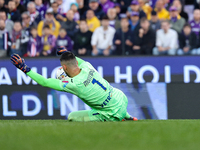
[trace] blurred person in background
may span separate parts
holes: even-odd
[[[172,2],[175,0],[163,0],[164,6],[166,9],[167,10],[169,10],[170,6],[172,6]],[[155,7],[157,0],[147,0],[149,1],[149,5],[153,8]],[[182,1],[182,5],[184,0],[180,0]]]
[[[97,28],[94,32],[92,36],[91,44],[93,48],[92,53],[93,56],[101,55],[108,56],[112,53],[111,50],[113,44],[113,40],[115,32],[115,30],[114,28],[109,26],[109,18],[106,16],[103,17],[101,22],[102,26]]]
[[[154,30],[150,28],[150,24],[148,20],[146,18],[142,18],[140,21],[140,25],[141,27],[136,33],[134,36],[133,47],[133,53],[135,54],[152,55],[152,49],[154,48],[155,44],[155,32]]]
[[[42,41],[43,47],[41,54],[43,56],[48,56],[52,54],[55,48],[56,44],[56,38],[52,33],[51,35],[51,30],[49,26],[50,25],[45,25],[43,28],[44,33],[43,31]]]
[[[84,0],[76,0],[76,3],[77,1],[79,8],[78,9],[79,15],[80,13],[80,18],[85,18],[85,14],[88,9],[87,6],[84,6]]]
[[[161,28],[161,24],[159,18],[158,20],[157,12],[153,10],[151,14],[150,27],[155,31],[156,31]]]
[[[20,2],[26,9],[27,12],[27,7],[29,2],[32,2],[30,1],[34,2],[34,0],[21,0],[21,2]],[[48,0],[44,0],[44,2],[46,1],[50,1]]]
[[[153,8],[154,8],[157,0],[149,0],[149,5]]]
[[[25,29],[25,32],[29,37],[30,33],[30,28],[34,26],[37,26],[37,23],[35,22],[31,22],[30,15],[28,12],[24,12],[23,14],[22,12],[22,27],[24,31]]]
[[[140,8],[144,11],[146,15],[148,20],[150,20],[151,16],[151,12],[152,10],[151,6],[146,2],[149,0],[138,0]]]
[[[181,17],[178,13],[178,11],[176,7],[175,6],[171,6],[169,10],[170,12],[170,18],[171,28],[175,30],[179,33],[181,32],[185,23],[185,19]]]
[[[27,56],[30,57],[36,57],[40,56],[41,51],[42,53],[43,45],[41,39],[42,38],[38,36],[37,32],[37,28],[35,27],[31,27],[30,31],[31,35],[30,33],[31,37],[30,35],[27,51]]]
[[[102,10],[103,10],[106,15],[108,10],[108,9],[112,8],[116,5],[114,3],[109,0],[99,0],[100,5],[102,6]]]
[[[193,49],[192,54],[195,54],[200,55],[200,38],[197,38],[197,41],[198,45],[196,51],[194,50]],[[200,33],[199,31],[199,36],[197,37],[200,37]]]
[[[200,1],[198,0],[194,0],[194,9],[200,9]]]
[[[7,19],[6,12],[4,11],[0,11],[0,19],[3,20],[4,20],[6,26],[5,27],[7,31],[11,34],[13,27],[14,24],[12,20]]]
[[[50,28],[52,34],[56,37],[58,36],[60,27],[61,27],[60,23],[57,21],[55,19],[53,15],[53,10],[54,9],[50,8],[48,9],[47,9],[45,17],[45,19],[39,22],[37,29],[38,31],[38,35],[41,37],[43,34],[43,27],[46,25],[48,25]]]
[[[65,29],[63,28],[61,28],[59,34],[59,35],[56,41],[56,46],[57,48],[61,46],[67,47],[65,48],[69,51],[73,51],[72,50],[73,47],[71,38],[68,36],[67,37],[67,33]]]
[[[83,56],[87,56],[85,55],[90,56],[91,54],[92,49],[91,42],[92,32],[88,30],[88,26],[86,20],[82,19],[81,21],[80,19],[79,28],[80,30],[75,34],[74,39],[74,52],[76,55]]]
[[[12,44],[11,49],[11,55],[15,53],[21,55],[19,56],[23,56],[25,53],[26,55],[27,49],[29,38],[25,32],[25,31],[22,30],[22,27],[21,22],[17,21],[15,22],[14,23],[13,30],[11,36],[10,34]]]
[[[100,6],[98,0],[89,0],[89,8],[94,11],[96,17],[100,20],[101,20],[104,15],[105,17],[105,12],[102,10],[101,5]]]
[[[64,9],[64,5],[63,7],[64,3],[63,5],[63,0],[56,0],[56,2],[58,5],[58,11],[57,9],[58,13],[58,16],[57,14],[56,19],[61,20],[63,20],[66,15],[66,11],[65,13],[63,9]]]
[[[121,11],[121,13],[126,13],[127,12],[127,8],[131,5],[131,0],[117,0],[118,5],[119,4]]]
[[[165,5],[163,1],[164,0],[158,0],[156,3],[155,9],[154,9],[157,13],[158,19],[160,20],[164,20],[169,18],[169,12],[165,9]]]
[[[0,0],[0,11],[6,11],[4,12],[8,13],[8,10],[5,6],[5,1],[4,0]]]
[[[54,18],[58,21],[56,18],[56,17],[58,14],[58,4],[56,2],[52,2],[54,3],[51,3],[51,7],[53,10],[53,14]]]
[[[13,22],[18,21],[21,19],[21,15],[19,11],[17,10],[15,1],[12,1],[12,0],[8,2],[8,10],[9,10],[7,14],[7,18],[13,21]]]
[[[128,9],[127,13],[126,13],[128,17],[131,17],[131,13],[134,12],[138,12],[139,13],[139,17],[140,19],[144,17],[146,17],[146,15],[144,11],[140,9],[139,2],[137,0],[133,0],[131,3],[130,7]]]
[[[5,27],[6,25],[4,20],[0,19],[0,58],[3,57],[5,57],[9,54],[10,50],[11,43],[10,39],[9,34]]]
[[[26,7],[24,7],[21,3],[20,4],[21,0],[14,0],[16,4],[16,7],[17,9],[20,13],[21,14],[26,11]]]
[[[170,10],[169,9],[171,5],[171,1],[173,0],[163,0],[164,6],[166,10]]]
[[[180,16],[185,19],[186,22],[188,22],[188,15],[184,10],[180,0],[174,0],[172,6],[175,6],[177,9]]]
[[[71,10],[74,12],[74,19],[73,17],[74,21],[76,21],[80,20],[80,15],[78,11],[78,3],[72,3],[70,9]]]
[[[134,31],[139,30],[140,25],[139,20],[139,13],[137,12],[132,12],[131,15],[129,23],[130,25],[131,31]]]
[[[115,29],[119,29],[121,25],[120,26],[120,21],[117,16],[117,12],[115,8],[110,8],[107,13],[107,15],[109,19],[109,25],[115,28]]]
[[[194,18],[191,22],[190,20],[190,23],[193,33],[194,31],[197,36],[197,38],[199,38],[200,28],[200,9],[195,9],[193,13]]]
[[[51,2],[51,6],[53,10],[53,15],[56,20],[60,23],[62,23],[62,22],[65,18],[61,15],[58,13],[58,3],[57,2],[53,2],[52,4]]]
[[[115,7],[114,7],[116,11],[118,19],[124,18],[127,17],[126,13],[121,13],[121,9],[120,4],[116,3],[115,2]]]
[[[47,8],[44,4],[43,6],[42,0],[34,0],[36,7],[37,12],[38,11],[41,16],[42,21],[44,18],[45,20],[45,16]]]
[[[76,2],[76,0],[63,0],[62,4],[63,8],[61,9],[63,9],[63,13],[66,14],[70,9],[71,4]]]
[[[100,21],[99,20],[95,15],[93,10],[89,9],[86,14],[86,20],[90,31],[93,32],[94,32],[94,30],[100,26]]]
[[[61,23],[64,21],[66,21],[66,17],[68,12],[66,13],[64,13],[63,8],[63,0],[56,0],[56,2],[58,5],[58,7],[56,11],[54,7],[54,12],[57,12],[55,19]]]
[[[62,28],[64,28],[67,32],[68,36],[72,39],[74,38],[74,34],[76,33],[78,29],[78,25],[77,24],[74,20],[74,12],[71,10],[69,10],[66,15],[67,18],[66,21],[61,23]]]
[[[117,55],[131,55],[132,53],[132,45],[133,45],[131,41],[134,41],[130,38],[132,38],[131,31],[129,28],[129,21],[127,17],[125,18],[121,18],[121,28],[119,28],[116,32],[114,36],[114,40],[112,41],[114,41],[115,49],[114,54]]]
[[[27,5],[28,12],[30,16],[30,20],[32,24],[34,22],[38,24],[42,19],[42,17],[40,13],[36,10],[36,6],[34,2],[29,2]]]
[[[193,33],[190,25],[191,24],[185,24],[183,30],[183,31],[184,32],[180,33],[179,38],[179,48],[180,48],[177,52],[178,55],[185,55],[196,54],[196,49],[198,45],[197,40],[197,38],[194,32]]]
[[[176,51],[178,47],[178,35],[176,31],[172,29],[170,29],[170,24],[168,20],[165,20],[161,22],[161,29],[156,32],[156,46],[153,50],[153,55],[175,55],[176,53]]]

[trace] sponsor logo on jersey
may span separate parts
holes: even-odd
[[[102,108],[107,105],[110,101],[112,97],[113,91],[113,87],[111,85],[109,89],[110,91],[108,97],[106,99],[101,105]]]
[[[69,82],[67,81],[61,81],[66,84],[63,85],[64,89],[65,88]]]
[[[101,105],[102,108],[108,104],[111,99],[110,93],[109,91],[109,95],[106,99]]]

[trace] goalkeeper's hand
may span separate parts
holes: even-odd
[[[63,53],[67,52],[67,49],[63,46],[61,46],[57,48],[57,53],[58,55],[62,55]]]
[[[22,58],[17,54],[13,54],[13,56],[12,54],[10,59],[13,65],[14,65],[18,68],[25,73],[29,72],[31,70],[30,67],[28,67],[25,63],[24,59]]]

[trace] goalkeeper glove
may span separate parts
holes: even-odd
[[[10,59],[13,65],[14,65],[18,68],[25,73],[29,72],[31,70],[30,67],[28,67],[25,63],[24,59],[22,58],[17,54],[13,54],[13,56],[12,54]]]
[[[62,55],[63,53],[67,52],[67,49],[63,46],[59,46],[61,47],[57,48],[57,53],[58,55]]]

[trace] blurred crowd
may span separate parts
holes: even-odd
[[[184,1],[178,0],[42,0],[0,0],[0,57],[6,57],[16,53],[24,57],[52,56],[56,56],[56,48],[60,46],[65,46],[68,50],[73,52],[79,56],[97,56],[101,55],[105,56],[114,55],[200,55],[200,40],[199,36],[200,32],[200,0],[194,1],[193,20],[189,19],[189,14],[184,11],[183,6]]]

